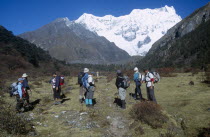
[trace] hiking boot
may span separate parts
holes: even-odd
[[[79,99],[79,101],[82,105],[83,102],[83,99]]]
[[[122,104],[122,108],[121,106],[122,109],[126,109],[126,105],[125,100],[121,100]]]

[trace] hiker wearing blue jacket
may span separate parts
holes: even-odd
[[[16,95],[17,105],[16,103],[16,108],[17,112],[20,112],[22,107],[23,107],[23,93],[24,87],[23,89],[23,84],[22,84],[24,79],[23,78],[19,78],[18,81],[18,94]]]
[[[142,78],[142,76],[137,67],[135,67],[134,70],[135,74],[134,72],[134,78],[133,79],[135,83],[136,86],[135,91],[134,99],[137,100],[138,98],[137,97],[139,94],[139,99],[142,100],[143,99],[140,86],[141,86]]]

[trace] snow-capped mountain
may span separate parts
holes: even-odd
[[[165,34],[166,34],[168,29],[172,27],[181,20],[180,16],[176,14],[174,7],[165,6],[161,8],[155,9],[135,9],[128,15],[117,17],[111,15],[107,15],[103,17],[98,17],[91,14],[84,13],[81,17],[78,18],[75,22],[83,25],[87,29],[98,34],[99,36],[103,36],[111,42],[113,42],[120,48],[127,52],[131,55],[144,55],[148,52],[154,42],[155,42],[159,39]]]

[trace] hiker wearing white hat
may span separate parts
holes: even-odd
[[[140,73],[138,68],[136,67],[135,66],[134,71],[135,72],[133,78],[133,79],[135,83],[136,87],[135,90],[134,99],[138,100],[136,99],[138,99],[137,97],[139,94],[139,98],[141,101],[143,99],[141,91],[142,77],[141,73]]]
[[[24,78],[22,85],[23,83],[23,87],[25,91],[24,99],[25,98],[28,104],[30,103],[29,100],[29,96],[28,91],[32,92],[31,91],[31,90],[28,84],[28,76],[25,72],[22,76],[23,80]]]

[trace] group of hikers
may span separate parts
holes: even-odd
[[[160,77],[158,73],[156,72],[151,72],[147,69],[144,69],[144,71],[145,75],[142,75],[139,71],[137,67],[136,68],[135,66],[134,71],[133,79],[135,83],[135,91],[134,95],[132,95],[135,100],[137,100],[144,101],[141,90],[141,87],[142,83],[146,83],[147,95],[147,99],[150,101],[154,101],[152,102],[157,103],[154,93],[154,83],[158,82],[160,79]],[[126,108],[126,104],[125,100],[126,96],[126,90],[129,86],[129,80],[126,79],[129,79],[125,76],[123,76],[123,74],[119,69],[117,72],[116,85],[121,101],[121,108],[124,109]],[[139,99],[138,97],[139,95]],[[157,74],[154,74],[155,73]]]
[[[150,101],[154,101],[152,102],[157,103],[154,93],[154,83],[158,82],[160,79],[160,77],[158,73],[156,72],[151,72],[147,69],[144,70],[145,75],[142,75],[139,71],[137,67],[135,67],[134,70],[134,74],[133,79],[135,83],[136,88],[135,89],[134,99],[142,101],[144,100],[142,96],[141,89],[141,87],[142,83],[146,83],[147,95],[147,99]],[[82,104],[84,100],[85,102],[85,103],[87,107],[91,107],[93,106],[93,102],[94,88],[95,87],[94,80],[92,74],[89,74],[89,70],[88,68],[84,68],[84,72],[80,72],[78,76],[78,82],[80,86],[79,100]],[[129,87],[130,83],[129,79],[126,75],[125,77],[121,71],[122,70],[117,70],[117,75],[116,82],[115,84],[118,90],[118,93],[121,101],[120,105],[122,109],[126,109],[126,104],[125,100],[126,96],[126,89]],[[139,95],[139,99],[138,97]]]
[[[15,95],[16,97],[17,102],[16,107],[17,112],[21,112],[24,105],[27,106],[29,106],[30,102],[29,101],[29,91],[31,91],[31,90],[28,84],[28,77],[27,79],[28,75],[25,73],[24,73],[21,78],[18,78],[18,82],[13,83],[11,86],[10,96],[11,96]]]
[[[137,100],[143,101],[144,100],[142,96],[141,87],[142,83],[146,83],[147,95],[147,99],[150,101],[154,101],[152,102],[157,103],[154,93],[154,83],[159,82],[160,78],[159,74],[155,72],[151,72],[147,69],[144,70],[144,75],[140,73],[137,67],[136,68],[135,66],[134,71],[133,79],[135,83],[135,92],[133,96],[134,99]],[[78,74],[78,83],[80,87],[79,90],[79,102],[81,103],[85,103],[87,107],[93,107],[94,103],[93,96],[94,96],[95,84],[92,73],[89,73],[89,69],[88,68],[84,68],[84,70]],[[13,83],[12,86],[11,96],[15,94],[17,102],[16,108],[17,112],[21,112],[21,107],[22,109],[24,104],[28,105],[30,104],[29,99],[29,93],[27,93],[31,90],[28,84],[28,76],[25,72],[20,79],[19,78],[17,83]],[[125,100],[126,96],[126,90],[130,85],[130,81],[128,77],[129,76],[124,76],[121,70],[117,70],[117,75],[115,84],[118,90],[118,94],[120,98],[121,101],[120,106],[122,109],[126,109],[126,104]],[[49,83],[50,83],[52,88],[53,96],[55,103],[53,104],[57,105],[61,104],[61,92],[64,95],[61,91],[61,87],[64,85],[64,76],[62,75],[60,76],[53,72],[53,76]]]

